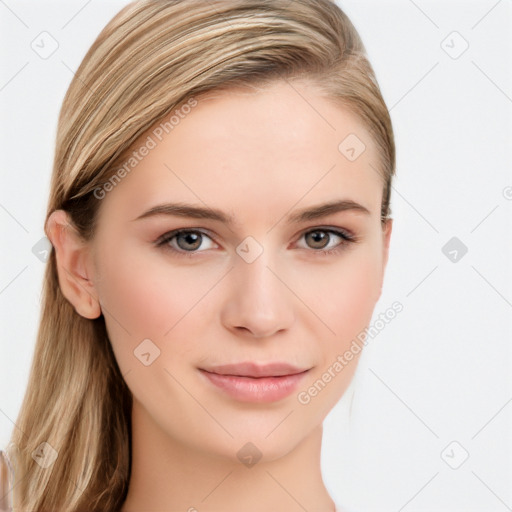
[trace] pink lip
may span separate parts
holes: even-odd
[[[261,366],[250,363],[218,366],[208,370],[200,369],[201,373],[213,384],[232,397],[239,401],[265,403],[280,400],[293,393],[308,370],[301,369],[282,363],[277,363]]]

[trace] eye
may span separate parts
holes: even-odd
[[[207,239],[212,242],[202,249],[209,249],[216,245],[211,238],[211,237],[204,232],[199,230],[176,230],[160,236],[155,243],[159,247],[163,247],[172,251],[180,255],[191,256],[195,253],[203,251],[196,250],[203,245],[203,240]]]
[[[164,234],[155,241],[155,245],[171,252],[179,256],[192,257],[204,250],[214,248],[218,246],[207,233],[201,230],[193,229],[179,229]],[[359,239],[355,236],[347,232],[338,229],[318,227],[304,232],[299,240],[303,238],[307,241],[308,246],[298,248],[305,249],[312,249],[311,252],[321,255],[325,255],[334,254],[346,248],[349,244],[356,243]],[[209,240],[205,247],[203,241]],[[198,250],[201,246],[203,250]]]
[[[301,238],[304,237],[310,248],[314,249],[314,251],[323,254],[333,254],[344,249],[348,245],[357,241],[357,237],[344,231],[330,228],[323,228],[319,227],[304,233]],[[335,242],[337,238],[339,242]]]

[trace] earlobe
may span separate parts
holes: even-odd
[[[56,261],[60,287],[64,296],[74,307],[78,314],[86,318],[93,319],[101,315],[101,309],[97,293],[92,280],[93,270],[88,244],[81,239],[76,229],[72,224],[68,214],[63,210],[56,210],[49,216],[45,228],[46,234],[53,246],[56,253]]]

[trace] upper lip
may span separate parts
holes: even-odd
[[[208,372],[223,375],[241,376],[257,378],[258,377],[272,377],[290,375],[301,373],[309,369],[296,367],[287,363],[279,362],[275,362],[263,364],[259,364],[252,362],[242,362],[244,363],[220,365],[202,369]]]

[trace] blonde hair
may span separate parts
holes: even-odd
[[[395,147],[390,117],[359,35],[343,11],[332,0],[141,0],[128,4],[105,26],[87,53],[69,87],[60,112],[47,218],[57,209],[66,210],[84,241],[93,238],[99,201],[94,192],[115,174],[117,165],[136,140],[157,121],[203,92],[238,86],[266,85],[278,80],[305,79],[314,84],[329,97],[357,114],[371,133],[379,154],[378,171],[383,183],[382,220],[388,219],[391,181],[395,171]],[[103,316],[93,320],[80,316],[62,293],[59,286],[55,250],[51,251],[45,271],[39,329],[27,388],[8,450],[15,464],[14,511],[117,511],[126,498],[130,475],[131,411],[132,397],[117,364],[107,334]],[[58,456],[48,468],[36,461],[38,449]]]

